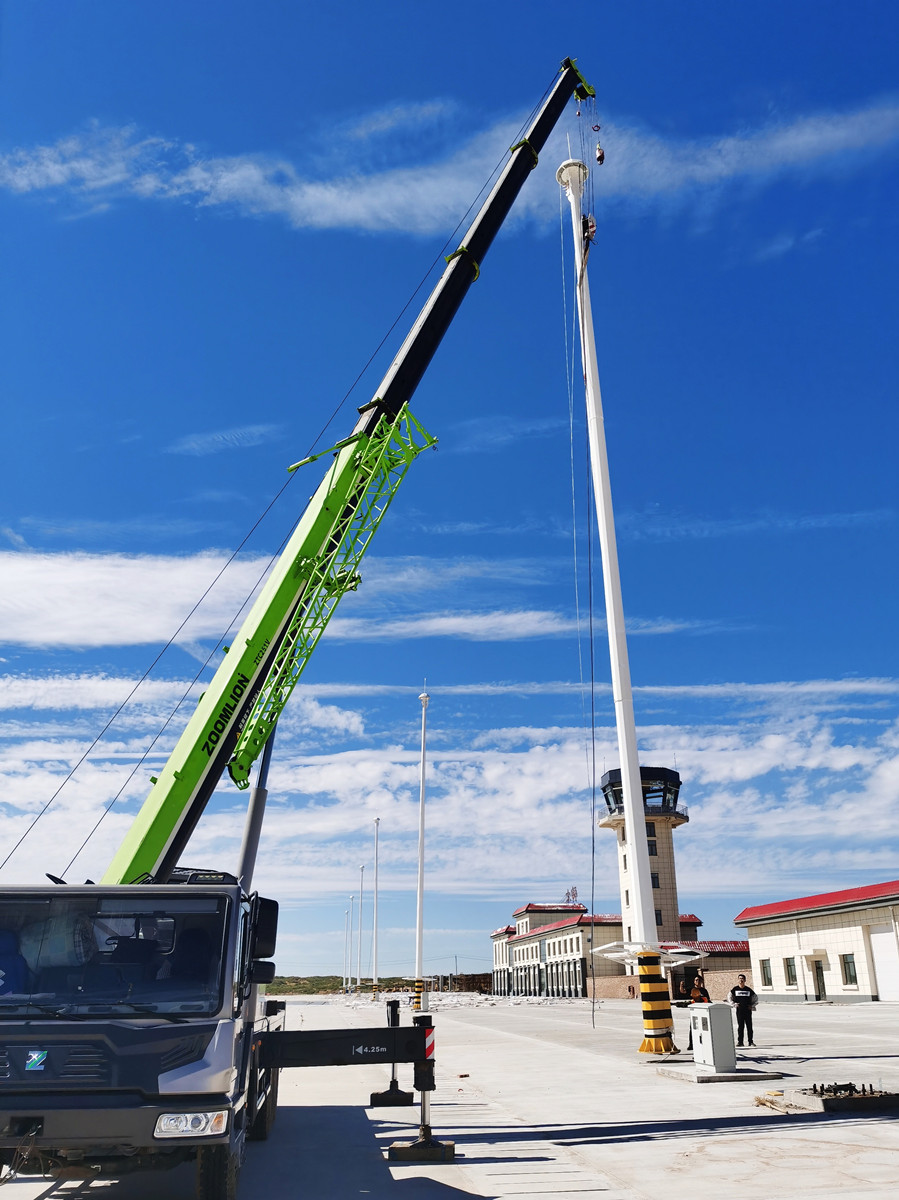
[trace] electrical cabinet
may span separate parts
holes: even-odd
[[[690,1010],[694,1063],[712,1068],[718,1072],[734,1071],[736,1067],[736,1057],[731,1006],[725,1003],[695,1004]]]

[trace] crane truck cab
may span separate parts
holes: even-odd
[[[131,1171],[169,1168],[196,1159],[198,1200],[231,1200],[247,1139],[265,1139],[275,1117],[278,1068],[262,1067],[257,1054],[261,1034],[284,1026],[283,1003],[264,999],[264,985],[273,979],[278,905],[273,901],[246,895],[234,877],[211,871],[177,870],[168,884],[9,887],[0,892],[0,1162],[17,1173],[66,1178],[118,1177]]]

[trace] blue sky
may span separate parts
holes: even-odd
[[[589,261],[642,762],[679,768],[692,821],[676,834],[681,908],[701,915],[706,937],[733,937],[732,917],[745,905],[895,877],[899,788],[899,669],[896,662],[896,309],[899,116],[895,11],[883,3],[619,4],[555,13],[544,3],[311,7],[223,2],[218,5],[4,4],[0,10],[0,370],[7,443],[0,520],[0,760],[3,842],[14,844],[170,639],[175,640],[0,874],[10,884],[60,872],[112,796],[122,795],[71,870],[76,879],[101,873],[174,735],[177,718],[133,777],[134,765],[225,631],[318,480],[309,466],[257,527],[289,464],[346,436],[424,298],[399,315],[567,54],[595,85],[606,162],[591,181],[599,235]],[[522,902],[591,894],[589,568],[582,396],[574,389],[574,444],[569,426],[570,229],[554,178],[557,164],[594,136],[571,108],[498,239],[411,406],[441,446],[415,463],[372,547],[360,591],[344,600],[281,724],[257,884],[284,904],[279,969],[310,974],[343,967],[344,915],[364,862],[370,887],[374,817],[381,817],[381,972],[412,970],[421,686],[430,692],[426,968],[488,969],[490,933]],[[232,865],[241,839],[243,796],[224,784],[189,849],[192,863]],[[594,622],[597,769],[617,765],[602,611]],[[596,833],[595,909],[618,910],[613,839]],[[239,556],[182,629],[184,618],[238,546]],[[327,424],[373,355],[359,386]]]

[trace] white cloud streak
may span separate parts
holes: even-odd
[[[88,647],[166,643],[181,626],[177,639],[188,644],[205,637],[217,641],[256,586],[269,560],[234,561],[217,582],[201,608],[189,617],[193,605],[213,583],[227,561],[223,555],[203,554],[188,557],[26,553],[0,552],[0,626],[3,642],[38,647],[59,646]]]
[[[441,162],[313,179],[289,160],[252,154],[225,157],[205,154],[188,143],[141,135],[134,127],[106,128],[96,125],[46,146],[16,148],[0,157],[0,187],[18,195],[37,194],[53,199],[71,195],[98,212],[110,200],[126,197],[216,207],[249,216],[278,216],[297,229],[399,230],[423,234],[452,228],[493,167],[498,146],[508,145],[518,126],[509,120],[476,135]],[[845,175],[877,157],[894,153],[899,142],[899,105],[884,100],[848,112],[818,113],[713,139],[676,141],[608,118],[605,123],[606,164],[596,175],[596,190],[608,204],[668,204],[737,184],[757,186],[785,176]],[[554,217],[558,206],[557,187],[550,171],[541,169],[539,185],[528,190],[517,207],[518,216]],[[374,127],[386,129],[403,114],[373,114]],[[560,140],[545,152],[554,163],[565,146]],[[790,246],[779,244],[772,253],[783,253]]]
[[[166,643],[171,638],[196,656],[201,639],[217,639],[235,625],[235,615],[255,591],[269,564],[269,559],[236,560],[216,579],[227,563],[225,556],[209,553],[187,557],[28,553],[0,551],[0,628],[3,642],[10,645],[90,647]],[[336,617],[329,623],[329,637],[349,641],[381,641],[440,637],[479,641],[512,641],[573,636],[578,630],[573,618],[550,610],[522,610],[420,613],[397,619]],[[450,563],[428,580],[424,566],[412,564],[393,581],[394,593],[404,594],[403,575],[416,577],[419,587],[443,586],[461,574],[484,576],[490,573],[483,564]],[[634,619],[627,625],[631,634],[716,633],[725,627],[716,623],[664,618]],[[211,591],[194,613],[191,608],[215,580]],[[387,590],[387,575],[380,572],[380,593]],[[501,567],[492,574],[502,576]]]
[[[661,513],[623,513],[616,520],[622,538],[632,541],[650,541],[663,542],[725,538],[761,535],[785,535],[845,529],[850,530],[894,523],[898,514],[891,508],[865,511],[817,514],[758,513],[753,515],[712,518]]]
[[[165,448],[167,453],[197,456],[205,456],[235,449],[243,449],[274,440],[281,433],[281,427],[276,425],[253,425],[224,430],[186,435]]]

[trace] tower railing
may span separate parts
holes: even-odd
[[[656,804],[644,803],[644,814],[648,817],[680,816],[688,817],[688,806],[679,802],[675,804]],[[608,812],[604,815],[623,814],[623,802],[619,800],[613,807],[606,800]]]

